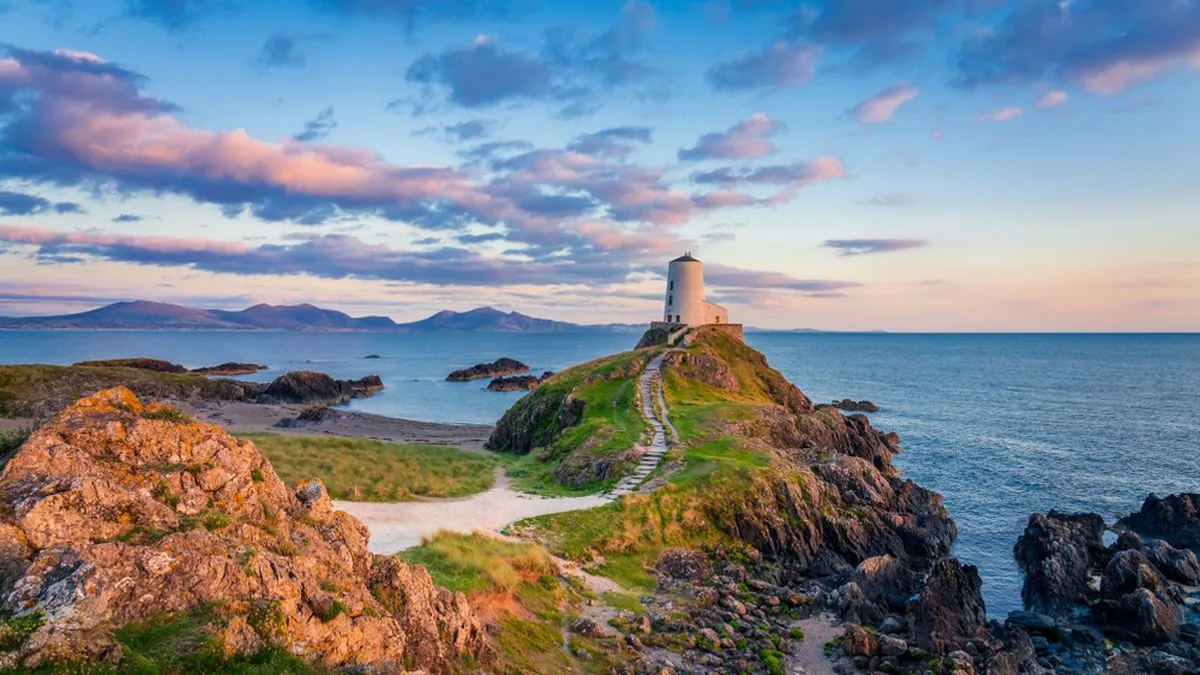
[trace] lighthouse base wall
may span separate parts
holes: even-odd
[[[669,334],[673,334],[681,329],[688,328],[703,328],[720,331],[729,335],[744,343],[744,329],[743,324],[738,323],[734,324],[730,323],[712,323],[689,326],[687,324],[668,322],[651,322],[651,328],[661,328],[666,330]]]

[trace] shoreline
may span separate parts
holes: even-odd
[[[337,413],[336,417],[302,426],[286,427],[274,426],[282,419],[293,419],[309,405],[301,404],[267,404],[236,401],[175,402],[183,412],[201,421],[218,425],[230,433],[275,433],[307,436],[318,435],[332,435],[363,438],[400,443],[442,445],[479,453],[487,452],[483,446],[493,429],[492,425],[438,423],[398,418],[331,407]]]

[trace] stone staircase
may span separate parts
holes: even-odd
[[[641,457],[634,471],[625,477],[611,490],[610,495],[617,496],[629,494],[637,490],[657,467],[668,450],[667,429],[674,439],[679,437],[667,418],[667,407],[663,393],[661,368],[666,352],[651,359],[640,375],[638,381],[643,416],[651,426],[653,433],[651,444]],[[662,420],[655,408],[654,401],[657,401],[662,412]]]

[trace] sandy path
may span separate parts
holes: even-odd
[[[788,674],[823,675],[834,675],[832,663],[824,653],[824,645],[829,641],[840,636],[843,631],[842,627],[834,623],[832,616],[824,614],[801,620],[799,626],[805,636],[788,656]]]
[[[507,525],[528,517],[597,507],[609,502],[611,498],[602,494],[577,497],[547,498],[517,492],[511,489],[502,470],[498,470],[494,487],[487,491],[464,499],[392,503],[334,501],[335,508],[348,512],[366,525],[371,534],[369,548],[372,552],[384,554],[396,552],[420,544],[422,537],[430,536],[442,529],[470,534],[476,530],[497,533]]]

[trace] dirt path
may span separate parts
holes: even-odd
[[[505,526],[524,518],[596,507],[608,503],[612,498],[604,494],[578,497],[548,498],[516,492],[509,487],[508,477],[498,468],[495,485],[488,491],[463,499],[391,503],[335,501],[335,508],[348,512],[366,525],[371,535],[369,547],[372,552],[384,554],[396,552],[420,544],[422,537],[430,536],[441,530],[469,533],[481,531],[498,534]]]
[[[842,628],[835,624],[832,617],[828,615],[821,615],[799,621],[799,626],[805,636],[788,656],[788,673],[812,675],[834,675],[832,663],[824,653],[824,644],[842,634]]]

